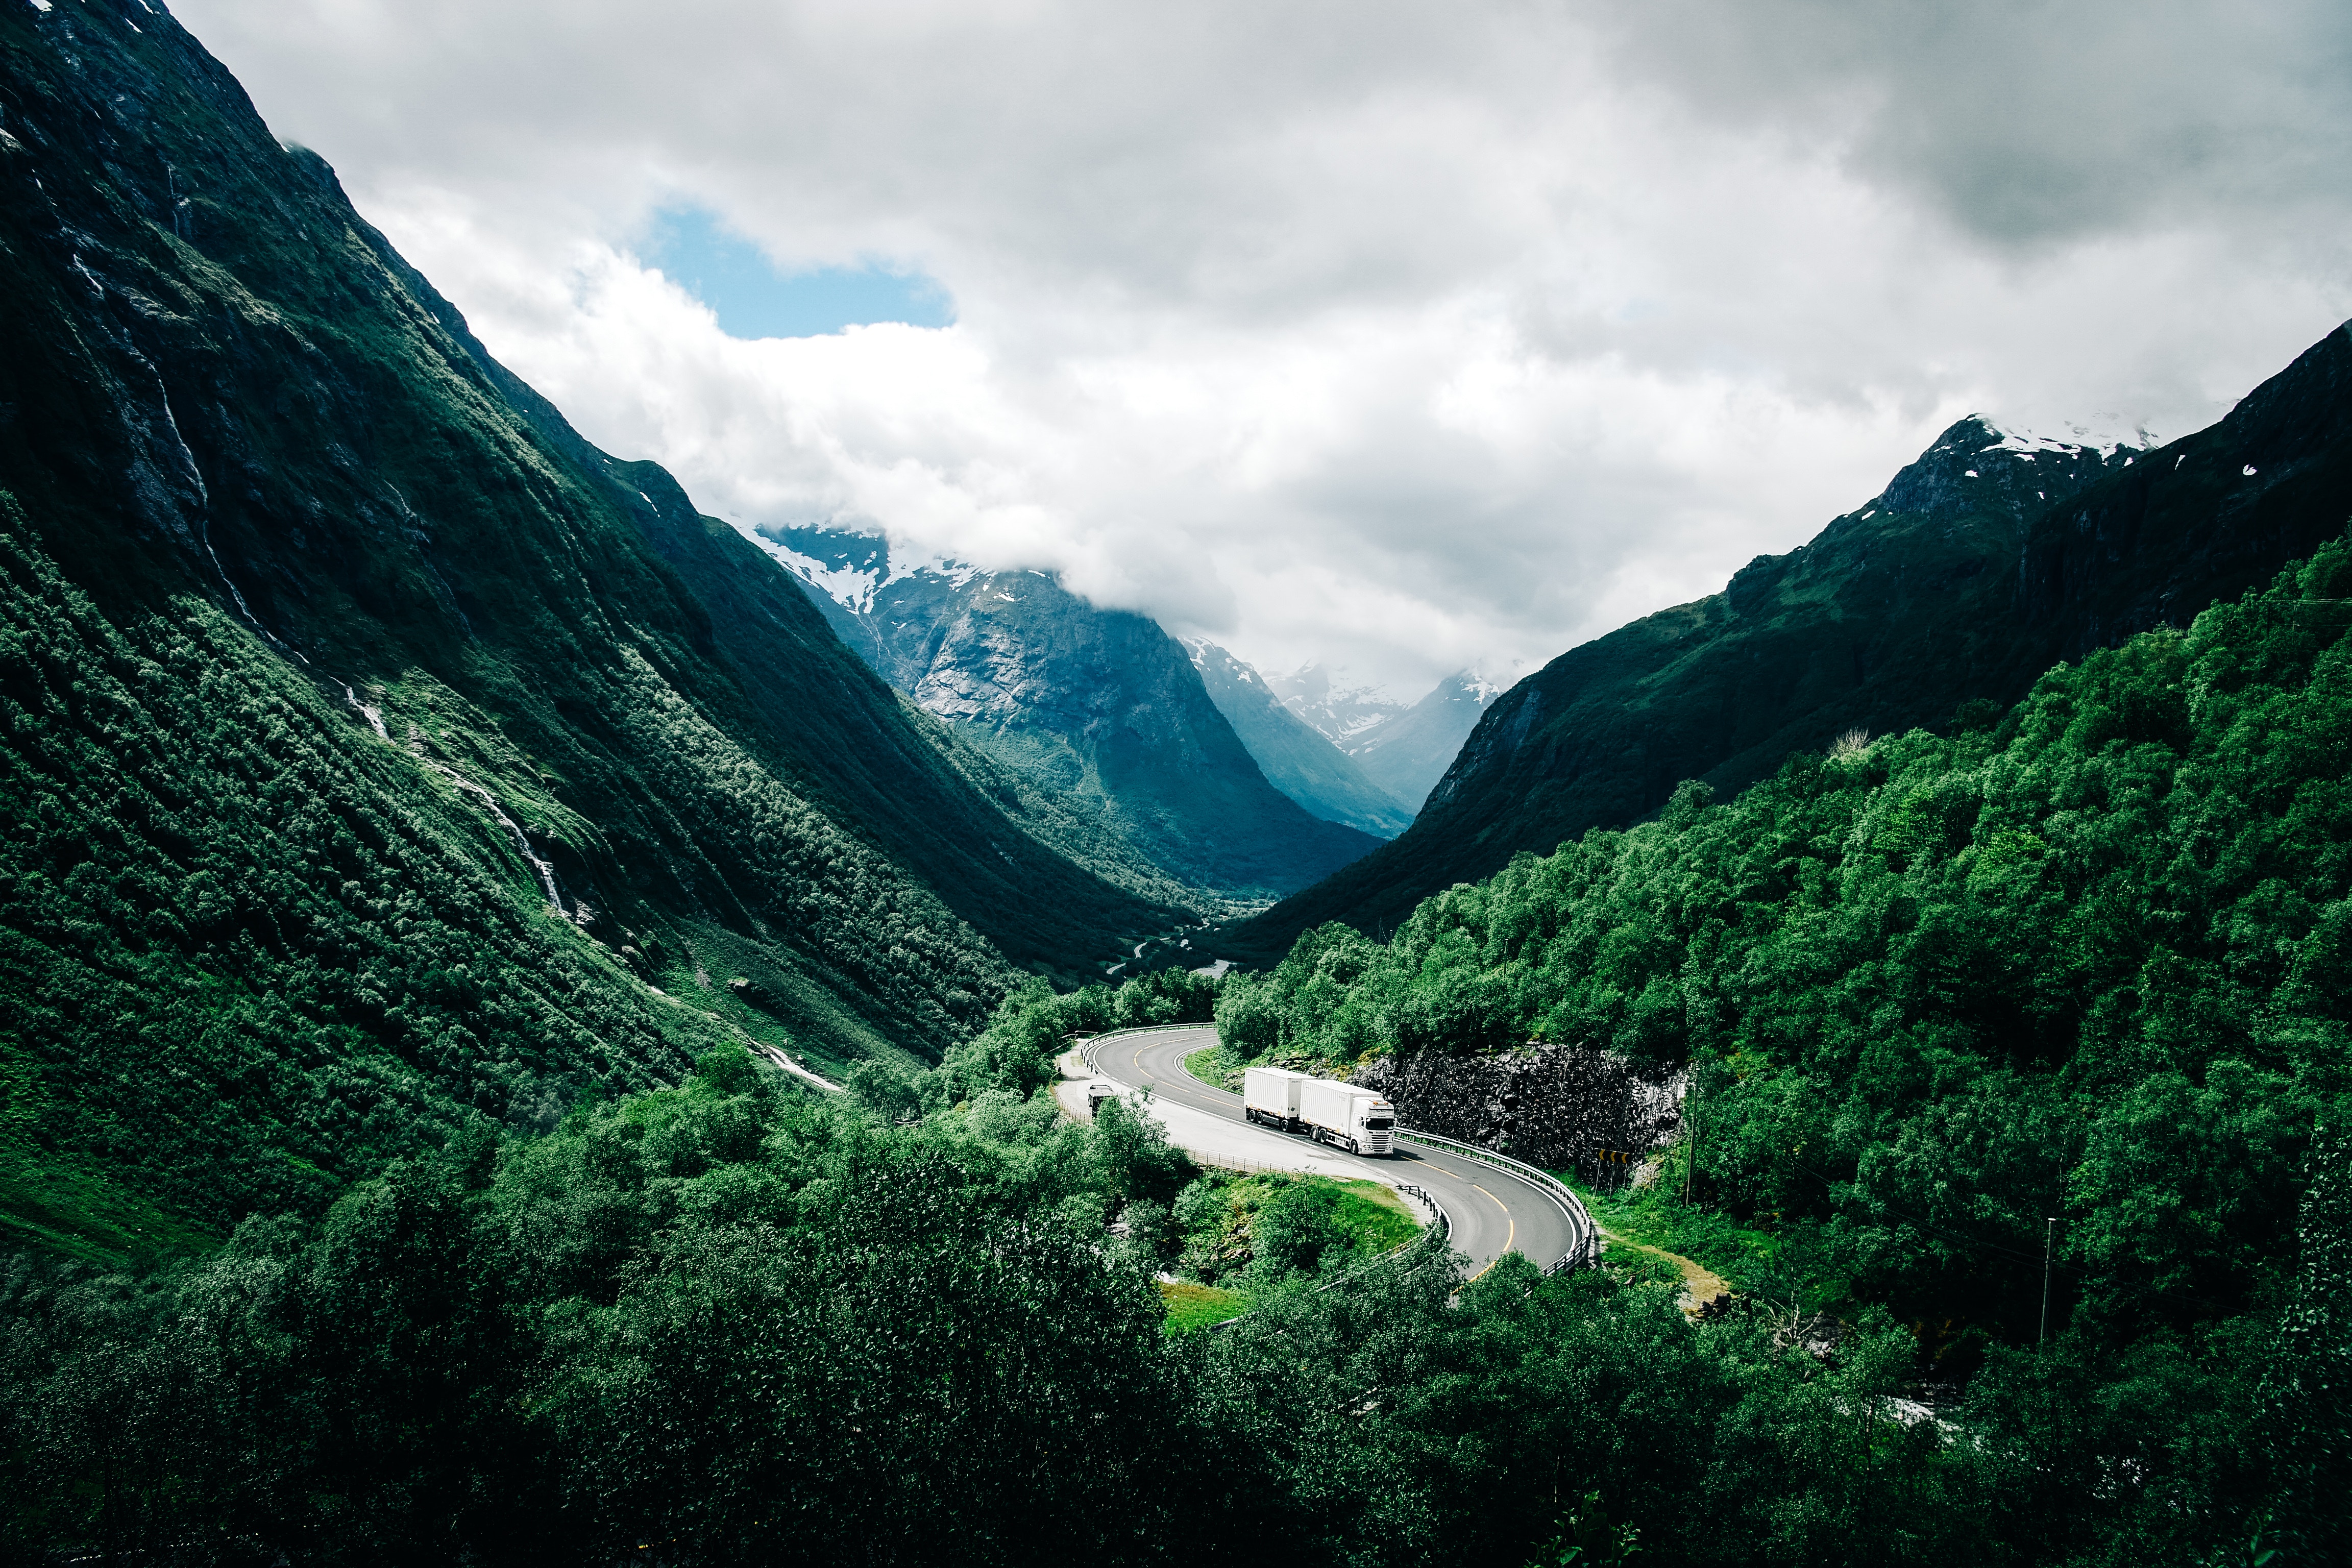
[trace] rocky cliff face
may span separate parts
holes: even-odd
[[[2052,665],[2161,623],[2183,625],[2204,606],[2257,584],[2343,530],[2352,510],[2352,336],[2339,329],[2246,398],[2220,425],[2153,451],[2015,437],[1974,417],[1956,424],[1869,503],[1833,521],[1802,549],[1750,562],[1718,595],[1658,613],[1564,654],[1489,707],[1411,829],[1377,853],[1221,939],[1221,950],[1260,961],[1284,951],[1300,930],[1337,918],[1370,931],[1397,923],[1429,892],[1490,874],[1520,850],[1545,853],[1592,827],[1624,826],[1659,808],[1683,779],[1733,791],[1853,727],[1877,732],[1949,725],[1971,700],[2005,709]]]
[[[851,645],[900,691],[996,758],[1085,808],[1150,861],[1192,888],[1248,899],[1295,891],[1376,847],[1380,840],[1354,828],[1318,818],[1275,787],[1210,697],[1187,651],[1145,616],[1098,609],[1038,572],[985,574],[955,563],[893,563],[882,541],[828,530],[797,527],[761,535]]]
[[[1354,1074],[1351,1080],[1379,1091],[1397,1108],[1402,1124],[1490,1149],[1552,1171],[1576,1168],[1599,1152],[1639,1154],[1668,1142],[1680,1128],[1681,1078],[1658,1068],[1638,1066],[1611,1053],[1569,1046],[1534,1046],[1495,1056],[1450,1056],[1429,1052],[1380,1058]]]

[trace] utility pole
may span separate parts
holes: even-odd
[[[2046,1340],[2050,1294],[2052,1259],[2056,1216],[2047,1218],[2045,1232],[2045,1262],[2040,1331],[2037,1338],[2037,1350]]]
[[[1686,1205],[1690,1203],[1695,1190],[1695,1173],[1698,1142],[1698,1122],[1696,1115],[1696,1082],[1694,1074],[1694,1080],[1686,1090],[1686,1100],[1689,1105],[1689,1136],[1687,1142],[1685,1180],[1684,1197]]]

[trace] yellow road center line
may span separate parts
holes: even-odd
[[[1509,1227],[1505,1247],[1496,1258],[1472,1277],[1470,1282],[1474,1282],[1498,1263],[1501,1255],[1511,1250],[1516,1235],[1516,1221],[1510,1215],[1508,1208],[1490,1192],[1478,1184],[1473,1183],[1471,1184],[1504,1210]]]

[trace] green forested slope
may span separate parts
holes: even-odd
[[[2046,1216],[2058,1216],[2055,1319],[2078,1372],[2095,1380],[2142,1370],[2242,1389],[2260,1367],[2236,1358],[2296,1267],[2295,1216],[2314,1132],[2352,1108],[2352,552],[2338,541],[2267,589],[2052,672],[2001,721],[1944,739],[1919,731],[1796,761],[1725,805],[1686,784],[1654,824],[1582,838],[1426,901],[1384,947],[1335,924],[1307,937],[1273,975],[1227,984],[1219,1018],[1239,1049],[1341,1061],[1384,1052],[1493,1050],[1533,1036],[1694,1064],[1701,1194],[1736,1215],[1796,1235],[1843,1292],[1921,1323],[1921,1352],[1963,1376],[1995,1345],[2035,1336]]]
[[[2247,396],[2219,425],[2154,451],[2026,448],[1973,418],[1956,425],[1882,492],[1788,555],[1757,558],[1717,595],[1657,613],[1570,651],[1494,701],[1409,830],[1396,840],[1221,939],[1226,953],[1271,961],[1302,931],[1333,919],[1373,933],[1393,929],[1423,897],[1491,873],[1522,849],[1543,854],[1591,827],[1622,827],[1659,809],[1682,779],[1735,790],[1770,773],[1791,751],[1818,751],[1844,730],[1946,729],[1963,702],[2013,703],[2045,668],[2157,625],[2182,625],[2200,608],[2256,584],[2336,532],[2352,509],[2352,331],[2338,329]]]
[[[604,459],[478,351],[454,313],[352,212],[322,163],[272,139],[234,82],[167,16],[101,4],[0,14],[0,520],[7,542],[0,607],[0,1047],[7,1060],[2,1213],[49,1237],[110,1248],[322,1199],[352,1176],[475,1115],[545,1123],[583,1096],[670,1079],[711,1039],[738,1027],[830,1060],[933,1054],[973,1030],[1024,965],[1062,973],[1172,916],[1038,844],[832,635],[771,562],[702,518],[658,469]]]

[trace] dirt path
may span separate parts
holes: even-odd
[[[1732,1289],[1727,1281],[1690,1258],[1653,1247],[1625,1239],[1601,1226],[1601,1232],[1612,1247],[1621,1247],[1665,1260],[1676,1268],[1683,1279],[1683,1289],[1677,1302],[1685,1312],[1696,1312],[1701,1303],[1712,1300]]]

